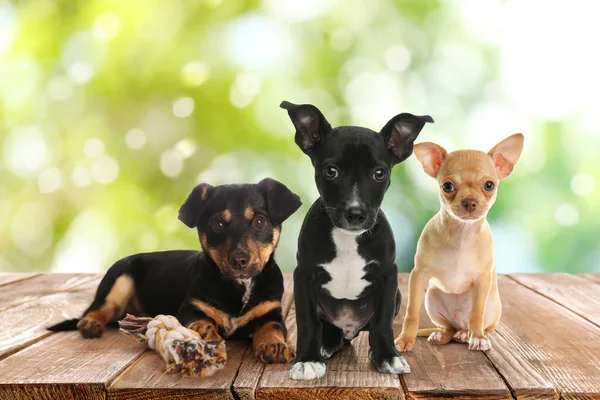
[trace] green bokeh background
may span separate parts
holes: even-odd
[[[589,28],[585,10],[573,15],[555,5],[533,18],[536,5],[530,2],[468,1],[327,1],[153,0],[135,1],[89,0],[0,2],[0,271],[104,272],[116,259],[136,252],[199,248],[196,234],[177,220],[177,210],[195,183],[256,182],[267,175],[282,181],[303,198],[304,206],[285,224],[277,256],[281,268],[290,272],[295,266],[296,240],[303,216],[317,196],[310,162],[293,143],[293,126],[278,105],[281,100],[317,105],[333,125],[360,124],[376,130],[401,111],[432,115],[437,122],[423,129],[419,141],[436,141],[448,149],[475,148],[486,151],[509,134],[523,132],[527,140],[524,153],[512,176],[500,185],[498,200],[488,217],[496,238],[498,271],[600,271],[599,192],[595,182],[600,177],[598,103],[592,94],[599,85],[595,60],[586,59],[585,47],[598,35],[580,35],[579,29]],[[399,271],[410,271],[417,239],[424,224],[439,209],[435,182],[424,174],[415,157],[396,167],[383,207],[393,226],[397,241]],[[557,37],[552,27],[569,27]]]

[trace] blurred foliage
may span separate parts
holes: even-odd
[[[592,29],[591,10],[547,8],[543,17],[530,2],[470,1],[269,0],[261,1],[225,0],[32,0],[0,3],[0,201],[0,271],[104,271],[117,259],[135,252],[199,247],[196,235],[177,220],[177,210],[193,186],[202,180],[213,184],[256,181],[268,175],[282,181],[303,198],[304,206],[286,223],[276,258],[285,271],[294,269],[296,240],[304,214],[317,196],[310,162],[293,144],[293,125],[278,105],[283,100],[317,105],[333,125],[361,124],[377,131],[389,118],[402,111],[433,115],[437,123],[426,127],[418,140],[436,141],[451,150],[469,147],[486,151],[503,138],[520,130],[526,135],[526,150],[513,175],[501,184],[498,199],[489,216],[496,238],[499,271],[600,271],[599,193],[595,183],[600,176],[598,106],[596,99],[598,61],[586,58],[584,49],[597,34],[581,35],[581,29]],[[414,156],[394,169],[393,182],[383,206],[396,234],[399,270],[410,271],[416,242],[424,224],[439,209],[435,182],[424,174]],[[561,31],[560,41],[553,36],[554,26],[570,27]],[[572,72],[564,85],[556,74]]]

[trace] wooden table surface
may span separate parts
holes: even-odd
[[[519,274],[500,276],[499,282],[504,311],[499,327],[491,336],[493,348],[490,352],[468,351],[467,346],[454,343],[444,346],[434,346],[419,338],[413,352],[404,354],[412,369],[412,374],[400,376],[378,374],[368,360],[368,336],[364,333],[327,363],[327,376],[322,380],[298,382],[287,379],[288,366],[265,366],[255,359],[247,341],[227,343],[228,362],[225,368],[213,376],[204,378],[164,374],[164,360],[132,339],[112,330],[107,331],[102,339],[83,340],[77,332],[51,333],[44,328],[63,319],[78,317],[90,303],[101,276],[89,274],[0,274],[0,399],[110,399],[121,400],[162,399],[424,399],[600,399],[600,274]],[[289,332],[289,342],[295,345],[296,331],[291,275],[287,274],[283,305]],[[408,274],[399,274],[399,287],[406,298]],[[404,303],[394,325],[396,333],[400,329],[405,307]],[[421,327],[431,326],[423,309]]]

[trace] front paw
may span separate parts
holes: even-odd
[[[325,376],[326,368],[325,363],[317,361],[313,362],[300,362],[294,363],[291,367],[289,372],[288,377],[293,380],[310,380],[323,378]]]
[[[384,358],[380,358],[376,357],[371,354],[370,357],[377,370],[381,373],[394,374],[406,374],[411,372],[410,367],[404,358],[400,355],[392,357]]]
[[[468,346],[469,350],[477,350],[486,351],[491,349],[492,347],[491,342],[488,338],[484,337],[480,337],[470,336],[468,342]]]
[[[84,317],[86,318],[81,319],[77,325],[77,329],[84,338],[97,338],[101,337],[103,333],[104,327],[101,323],[92,318]]]
[[[264,343],[259,345],[255,350],[255,356],[261,361],[266,364],[285,364],[289,363],[294,359],[295,355],[293,351],[286,343],[280,342],[275,342],[271,343]]]
[[[401,352],[405,352],[412,351],[413,348],[416,341],[416,336],[412,336],[404,335],[401,334],[395,341],[396,348]]]

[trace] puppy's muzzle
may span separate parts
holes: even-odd
[[[465,210],[469,212],[472,212],[476,210],[478,203],[478,201],[470,198],[465,198],[467,199],[462,200],[462,205]]]
[[[241,270],[245,269],[248,265],[249,261],[249,255],[244,251],[240,249],[236,249],[230,254],[229,258],[229,262],[233,269],[237,270]]]
[[[344,214],[344,218],[349,227],[353,227],[360,226],[364,223],[367,217],[366,209],[359,207],[350,207],[345,210]]]

